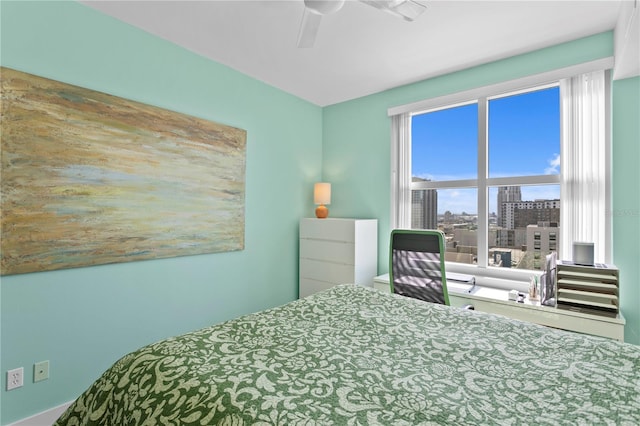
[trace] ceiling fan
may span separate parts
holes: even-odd
[[[313,47],[320,24],[322,16],[334,13],[340,10],[344,4],[346,0],[304,0],[305,9],[299,33],[297,46],[303,48]],[[413,21],[426,10],[425,6],[413,0],[360,0],[361,2],[392,14],[408,21]]]

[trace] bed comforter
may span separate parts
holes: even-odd
[[[283,306],[253,314],[146,346],[120,359],[68,408],[55,425],[297,425],[353,425],[480,424],[591,425],[595,424],[640,425],[640,347],[611,340],[546,328],[484,313],[431,304],[354,285],[342,285]]]

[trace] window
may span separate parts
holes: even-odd
[[[560,106],[559,89],[557,85],[489,98],[482,98],[467,104],[413,114],[411,122],[411,185],[412,195],[411,228],[440,229],[445,233],[447,244],[446,260],[454,262],[478,264],[479,255],[486,259],[485,265],[505,268],[540,269],[540,262],[534,262],[534,252],[537,258],[544,257],[551,252],[551,244],[543,244],[540,228],[546,232],[557,232],[560,218],[559,168],[560,164]],[[478,229],[487,233],[486,248],[478,249]],[[481,215],[478,205],[488,206]]]
[[[553,72],[390,109],[392,120],[392,227],[439,228],[447,235],[447,267],[455,271],[497,277],[529,274],[544,267],[546,255],[557,251],[560,259],[571,259],[571,241],[593,241],[601,248],[598,262],[610,262],[610,221],[605,212],[610,201],[608,159],[608,72],[598,71],[572,77],[577,70],[612,63],[602,60]]]

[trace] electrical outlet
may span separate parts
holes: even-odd
[[[7,371],[7,391],[15,389],[23,386],[24,371],[23,367],[22,367]]]
[[[49,377],[49,362],[48,360],[46,361],[39,362],[35,364],[34,365],[34,383],[37,382],[48,379]]]

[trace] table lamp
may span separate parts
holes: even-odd
[[[317,219],[323,219],[328,217],[328,209],[325,205],[331,204],[331,184],[322,182],[320,183],[315,183],[314,188],[314,204],[318,205],[315,211]]]

